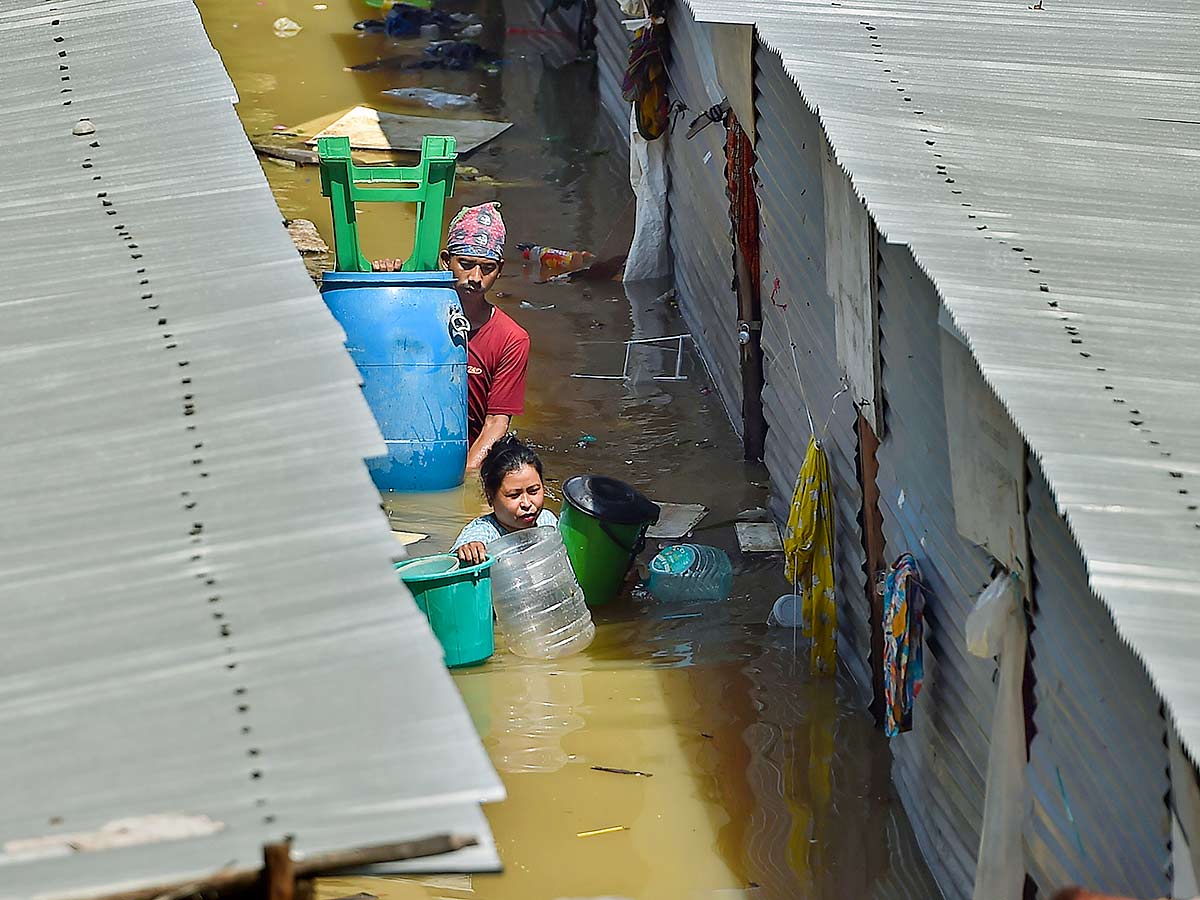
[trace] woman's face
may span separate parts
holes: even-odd
[[[544,504],[544,495],[542,479],[534,467],[526,464],[506,475],[492,500],[493,510],[497,519],[504,528],[510,531],[526,529],[534,526]]]

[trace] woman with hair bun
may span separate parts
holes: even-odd
[[[533,449],[512,433],[495,442],[488,451],[480,468],[480,478],[484,495],[493,511],[472,521],[465,526],[451,549],[458,557],[463,567],[483,562],[487,555],[486,545],[506,534],[538,526],[557,526],[557,517],[544,507],[543,464]]]

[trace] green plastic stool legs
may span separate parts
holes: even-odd
[[[417,204],[416,228],[413,247],[403,267],[405,272],[437,270],[446,200],[453,195],[457,155],[455,137],[425,136],[422,141],[421,159],[417,167],[377,166],[358,166],[352,161],[350,139],[344,136],[317,138],[322,195],[330,198],[334,235],[335,270],[343,272],[370,272],[371,264],[360,251],[355,202],[409,202]]]

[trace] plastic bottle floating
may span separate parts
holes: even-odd
[[[662,601],[711,600],[723,600],[728,598],[732,587],[732,565],[727,554],[721,549],[705,545],[682,544],[665,547],[651,562],[646,586],[653,596]]]
[[[524,260],[538,263],[540,267],[540,278],[544,280],[558,275],[577,271],[591,265],[595,258],[592,253],[585,251],[571,251],[523,243],[518,245]]]

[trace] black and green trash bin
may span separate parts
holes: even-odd
[[[631,564],[643,548],[646,529],[658,521],[659,507],[634,488],[619,480],[602,476],[584,475],[571,478],[563,485],[564,498],[559,527],[574,572],[590,607],[610,602],[618,594]]]

